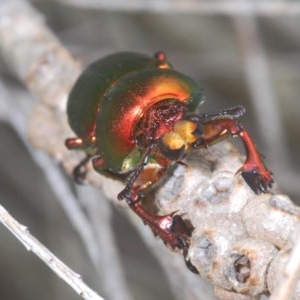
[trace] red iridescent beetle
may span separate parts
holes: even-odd
[[[126,186],[118,195],[119,200],[125,199],[132,210],[167,244],[174,248],[183,249],[186,254],[192,229],[184,219],[176,213],[160,216],[148,212],[141,204],[141,198],[157,185],[166,175],[169,167],[180,161],[189,150],[206,147],[229,136],[240,137],[245,145],[247,159],[239,171],[252,190],[257,193],[266,192],[273,182],[271,173],[265,166],[248,132],[237,119],[245,113],[245,108],[239,106],[212,113],[199,113],[199,106],[204,100],[203,92],[194,80],[174,70],[166,60],[165,54],[160,52],[153,57],[136,53],[123,52],[111,55],[92,63],[80,76],[70,94],[67,109],[69,124],[78,137],[66,139],[66,146],[70,149],[84,150],[88,156],[75,170],[75,177],[80,176],[81,167],[91,158],[95,170],[101,174],[119,179],[125,182]]]

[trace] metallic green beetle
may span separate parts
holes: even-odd
[[[79,77],[70,94],[67,109],[69,124],[78,137],[66,139],[66,144],[69,149],[84,150],[92,160],[95,170],[102,174],[122,180],[127,185],[118,195],[119,200],[125,199],[132,210],[139,215],[164,242],[174,248],[183,249],[186,254],[192,229],[184,219],[176,213],[160,216],[148,212],[141,204],[141,196],[144,196],[164,178],[168,169],[182,159],[191,149],[206,147],[229,136],[241,137],[248,155],[240,171],[249,186],[257,193],[266,191],[273,181],[271,173],[265,166],[247,131],[237,120],[245,111],[243,107],[239,106],[217,112],[201,114],[198,107],[204,100],[202,90],[194,80],[174,70],[166,60],[165,53],[159,52],[153,57],[136,53],[124,52],[107,56],[91,64]],[[77,171],[86,163],[87,159],[78,166]]]

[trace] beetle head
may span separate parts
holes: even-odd
[[[158,141],[165,133],[171,131],[177,121],[181,120],[187,105],[183,102],[173,99],[165,99],[160,101],[159,101],[149,107],[142,116],[140,116],[135,126],[134,132],[134,136],[137,144],[143,147],[147,147],[154,142]]]
[[[147,147],[154,142],[158,144],[159,149],[163,155],[172,160],[176,160],[181,158],[189,147],[193,143],[198,139],[201,134],[201,131],[197,123],[191,120],[183,119],[185,111],[187,110],[186,103],[175,99],[165,99],[158,102],[151,106],[139,120],[135,127],[135,137],[137,144],[143,147]]]

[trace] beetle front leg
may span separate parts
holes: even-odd
[[[164,243],[169,245],[173,248],[186,249],[189,247],[189,242],[193,228],[187,224],[177,212],[172,212],[171,214],[160,216],[153,214],[144,209],[141,204],[141,194],[147,193],[149,188],[165,176],[167,167],[164,167],[164,163],[147,164],[149,156],[154,146],[151,146],[148,150],[142,162],[131,175],[125,188],[119,193],[118,198],[120,200],[126,200],[129,206],[143,221],[146,224],[151,228],[155,235],[159,236],[164,242]]]
[[[241,174],[242,176],[247,183],[252,189],[256,193],[263,192],[265,194],[272,185],[273,181],[272,174],[265,165],[261,156],[251,138],[248,131],[243,128],[237,135],[243,140],[245,147],[247,156],[246,160],[241,168],[236,172]]]
[[[146,224],[151,228],[154,234],[162,239],[164,243],[170,246],[174,249],[176,248],[181,249],[188,249],[192,232],[191,226],[188,226],[181,216],[174,212],[170,214],[161,216],[155,215],[149,212],[143,208],[141,204],[140,199],[132,200],[132,198],[125,198],[129,206],[143,221]]]
[[[125,188],[118,196],[119,201],[125,199],[129,206],[143,221],[146,224],[150,227],[155,235],[160,237],[166,245],[171,246],[174,250],[175,248],[182,249],[188,249],[191,235],[193,230],[192,226],[188,225],[180,215],[176,211],[169,214],[161,216],[153,214],[144,209],[141,204],[141,199],[136,193],[129,190]]]
[[[262,158],[248,132],[242,125],[242,124],[235,119],[235,115],[230,113],[235,111],[238,116],[238,106],[235,109],[222,111],[223,115],[219,113],[215,113],[211,115],[211,120],[210,120],[210,115],[199,115],[197,120],[201,122],[203,129],[201,137],[193,144],[193,147],[204,147],[210,145],[228,137],[230,135],[234,137],[239,137],[242,139],[246,152],[246,160],[243,165],[238,171],[247,183],[255,193],[263,192],[263,193],[267,192],[268,187],[271,187],[272,183],[273,183],[272,174],[265,165]],[[194,116],[194,121],[196,117]]]
[[[170,245],[173,249],[177,248],[183,250],[183,255],[185,263],[188,269],[195,274],[199,273],[197,269],[195,268],[187,257],[190,244],[190,240],[193,230],[193,226],[187,223],[176,211],[168,215],[160,216],[152,214],[143,208],[141,204],[141,200],[135,192],[130,193],[130,189],[125,189],[118,195],[118,199],[121,200],[125,199],[130,207],[143,221],[146,224],[150,227],[155,235],[160,237],[166,245]]]

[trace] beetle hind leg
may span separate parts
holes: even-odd
[[[91,155],[87,154],[78,164],[73,170],[73,177],[76,183],[81,184],[83,184],[84,181],[87,173],[86,168],[87,163],[91,160]],[[86,148],[86,144],[83,139],[79,137],[74,137],[76,138],[70,138],[66,139],[65,144],[68,149],[73,150],[83,150]]]
[[[81,184],[83,184],[86,177],[87,171],[87,165],[89,162],[92,156],[88,154],[79,162],[79,163],[73,170],[73,177],[76,183]]]
[[[93,130],[85,139],[81,137],[79,137],[69,138],[65,140],[65,144],[68,149],[73,150],[81,150],[86,152],[87,153],[86,157],[81,160],[78,165],[74,168],[73,173],[73,177],[77,184],[83,184],[86,176],[87,170],[87,165],[93,155],[92,156],[93,151],[92,151],[95,141],[95,136]]]

